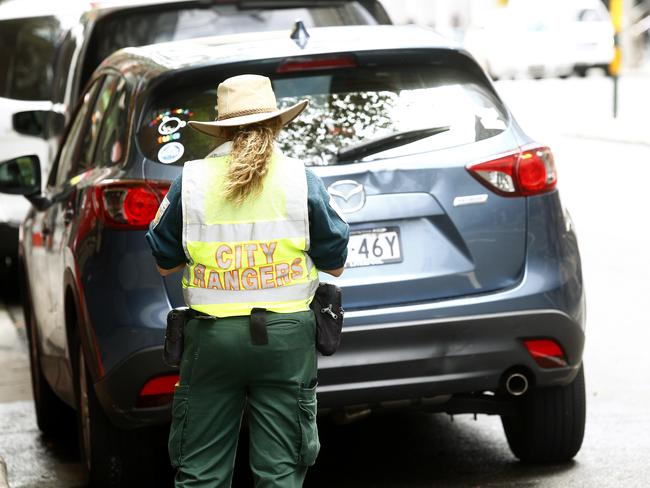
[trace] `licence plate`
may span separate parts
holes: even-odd
[[[380,228],[376,229],[351,232],[348,247],[348,255],[345,267],[350,268],[365,266],[380,265],[399,262],[403,261],[401,250],[401,245],[398,227]]]

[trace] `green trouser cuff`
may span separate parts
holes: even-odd
[[[243,413],[247,409],[250,440],[250,465],[258,487],[302,487],[307,468],[315,462],[320,447],[316,421],[316,389],[317,359],[315,347],[315,320],[311,311],[288,314],[266,313],[267,345],[253,345],[249,317],[234,317],[216,320],[196,319],[189,321],[185,329],[185,348],[180,370],[180,381],[174,396],[169,442],[169,453],[172,464],[177,468],[176,487],[230,487],[236,449]]]

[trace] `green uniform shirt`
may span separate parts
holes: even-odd
[[[308,169],[305,169],[307,177],[310,242],[310,248],[307,252],[318,269],[336,269],[343,266],[347,257],[347,246],[349,234],[349,226],[330,204],[330,198],[320,178]],[[182,246],[182,201],[181,196],[182,176],[178,176],[173,182],[163,202],[156,218],[150,225],[146,237],[158,265],[164,269],[171,269],[186,262],[187,258]]]

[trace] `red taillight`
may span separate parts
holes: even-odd
[[[490,160],[471,164],[467,167],[468,171],[482,183],[503,196],[529,196],[548,192],[554,189],[557,183],[557,176],[552,153],[548,147],[542,146],[528,146],[519,151],[502,155]]]
[[[155,377],[146,382],[140,390],[136,404],[137,407],[142,408],[161,406],[165,405],[171,402],[173,395],[175,386],[179,380],[179,374],[174,374]]]
[[[553,340],[549,339],[535,339],[533,340],[524,340],[524,344],[530,354],[538,365],[543,368],[552,368],[565,367],[569,364],[559,344]]]
[[[295,59],[286,60],[280,64],[276,70],[277,73],[283,73],[318,70],[333,69],[356,67],[357,63],[355,57],[350,55],[340,55],[342,56],[327,57],[293,58]]]
[[[95,191],[95,204],[99,210],[98,214],[107,225],[114,228],[137,229],[145,229],[155,217],[158,208],[169,188],[169,183],[160,182],[122,181],[99,185]]]

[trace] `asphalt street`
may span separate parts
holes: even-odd
[[[650,369],[647,364],[650,329],[648,307],[650,292],[650,234],[647,216],[650,174],[650,130],[647,123],[650,101],[647,94],[650,78],[639,76],[622,80],[621,121],[610,121],[611,85],[608,79],[596,76],[586,79],[499,82],[497,87],[523,127],[534,137],[550,146],[555,153],[562,199],[570,211],[579,236],[587,293],[587,340],[585,359],[588,400],[587,428],[583,447],[573,462],[560,465],[532,466],[519,463],[509,451],[498,417],[450,416],[420,413],[374,416],[350,425],[335,425],[325,420],[321,424],[322,451],[316,466],[309,473],[305,487],[550,487],[647,487],[650,483]],[[82,486],[81,473],[73,432],[68,442],[55,442],[40,435],[35,424],[29,381],[29,365],[19,305],[0,307],[0,455],[6,461],[10,487],[64,488]],[[241,444],[235,486],[251,486],[245,463],[245,442]],[[167,459],[161,459],[162,470]]]

